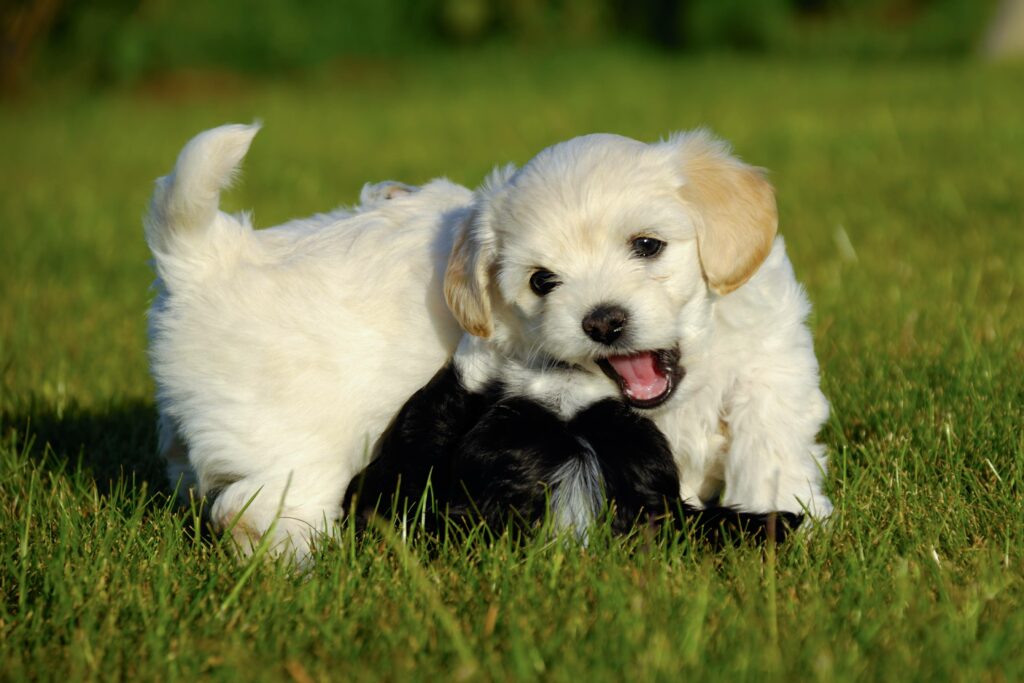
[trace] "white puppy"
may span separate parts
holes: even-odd
[[[819,388],[818,367],[806,319],[811,306],[795,278],[781,238],[776,238],[777,214],[773,190],[761,171],[734,158],[725,144],[701,130],[649,145],[609,134],[580,137],[544,150],[521,170],[496,173],[477,194],[474,221],[456,240],[446,279],[446,299],[464,329],[477,336],[464,338],[455,359],[469,391],[500,377],[515,395],[533,397],[569,417],[592,402],[616,395],[655,421],[669,441],[679,468],[682,498],[696,507],[710,500],[748,512],[805,512],[821,520],[833,510],[821,487],[827,459],[815,436],[828,415],[828,403]]]
[[[815,437],[829,409],[818,387],[817,365],[805,319],[810,307],[777,238],[774,195],[760,171],[735,160],[724,145],[701,131],[650,145],[610,135],[585,136],[547,149],[519,171],[497,172],[477,194],[440,179],[417,190],[391,183],[366,188],[358,207],[255,232],[246,217],[218,212],[218,192],[228,184],[257,130],[250,126],[227,126],[199,135],[182,152],[173,173],[158,182],[145,228],[155,258],[158,294],[151,310],[151,357],[160,414],[161,446],[172,482],[203,495],[217,493],[211,512],[214,525],[231,528],[244,549],[258,540],[280,514],[272,542],[305,555],[313,536],[339,517],[348,480],[366,463],[380,434],[407,398],[428,380],[454,351],[461,327],[468,331],[455,358],[466,381],[481,385],[495,378],[567,415],[596,400],[617,395],[656,422],[671,443],[680,470],[683,498],[695,506],[711,499],[747,511],[807,511],[820,519],[832,510],[821,488],[826,458]]]
[[[150,310],[150,357],[157,388],[161,452],[167,459],[171,485],[203,495],[216,494],[210,512],[214,526],[231,529],[245,551],[261,537],[280,512],[275,531],[274,547],[290,542],[302,557],[312,536],[340,516],[342,495],[351,477],[364,465],[375,441],[404,401],[448,359],[461,333],[445,307],[441,284],[454,226],[465,216],[473,194],[442,179],[413,192],[396,183],[364,188],[362,205],[354,212],[341,211],[254,232],[247,216],[231,216],[218,211],[218,192],[228,184],[258,129],[254,126],[225,126],[199,135],[183,149],[172,174],[158,181],[145,226],[156,269],[158,295]]]

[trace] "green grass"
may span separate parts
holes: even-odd
[[[329,73],[276,83],[190,80],[92,96],[50,92],[0,109],[0,627],[0,679],[58,679],[414,680],[547,678],[553,680],[1014,680],[1024,677],[1024,291],[1024,125],[1021,69],[942,64],[867,65],[679,61],[629,52],[589,52],[562,56],[486,54],[413,63],[349,64]],[[144,318],[151,278],[139,223],[154,177],[168,171],[181,144],[204,127],[258,118],[266,122],[228,207],[253,209],[261,226],[354,200],[363,181],[388,178],[417,182],[442,174],[472,185],[496,162],[524,161],[546,144],[599,129],[652,140],[674,129],[710,124],[748,160],[771,168],[790,254],[816,308],[812,323],[833,418],[823,434],[833,460],[828,484],[838,507],[831,528],[767,554],[749,546],[716,554],[663,540],[595,538],[588,551],[540,539],[524,547],[476,540],[430,553],[385,534],[356,543],[342,534],[304,577],[274,563],[235,564],[221,545],[195,541],[186,531],[189,515],[169,505],[155,452],[153,390],[146,368]]]

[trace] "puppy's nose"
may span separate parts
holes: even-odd
[[[603,304],[592,309],[582,321],[582,327],[587,336],[600,343],[611,346],[622,334],[627,322],[627,312],[617,305]]]

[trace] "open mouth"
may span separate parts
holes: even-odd
[[[654,408],[665,402],[673,393],[684,375],[683,369],[679,366],[680,356],[678,349],[662,349],[623,355],[610,356],[596,361],[603,372],[617,383],[626,402],[635,408]]]

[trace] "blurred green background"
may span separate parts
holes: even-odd
[[[170,71],[201,68],[236,70],[250,73],[285,72],[323,67],[341,58],[417,55],[438,50],[496,44],[520,49],[594,45],[614,40],[685,53],[733,51],[801,56],[881,59],[899,57],[959,59],[977,50],[996,7],[992,0],[303,0],[9,0],[0,12],[4,21],[3,84],[8,91],[34,78],[61,78],[87,84],[128,83]]]

